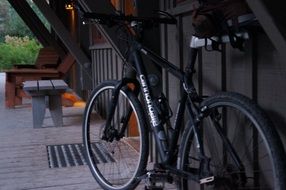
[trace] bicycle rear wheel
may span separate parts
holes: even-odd
[[[92,94],[86,106],[84,115],[83,128],[83,139],[89,167],[94,177],[103,189],[111,189],[115,190],[132,189],[136,187],[140,181],[137,177],[143,175],[145,170],[148,154],[148,140],[144,116],[138,100],[131,91],[126,88],[122,88],[120,91],[115,111],[110,125],[106,127],[106,121],[113,90],[118,83],[114,81],[105,81],[96,88]],[[124,131],[123,136],[119,136],[123,123],[127,123],[127,127]],[[104,137],[104,135],[109,137],[108,138]]]
[[[286,178],[285,173],[285,155],[282,143],[270,120],[266,116],[252,101],[241,95],[234,93],[222,93],[218,95],[207,99],[202,103],[201,108],[205,109],[203,117],[199,125],[205,153],[210,160],[209,167],[214,177],[214,181],[206,184],[199,184],[183,179],[180,184],[181,189],[217,189],[221,190],[250,189],[285,189]],[[184,135],[183,140],[184,144],[180,151],[181,162],[179,164],[180,169],[187,171],[194,171],[194,167],[200,174],[200,163],[196,148],[197,145],[194,140],[193,129],[188,129]]]

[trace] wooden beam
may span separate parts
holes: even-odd
[[[126,52],[127,47],[128,48],[126,43],[122,43],[122,40],[118,38],[118,28],[116,27],[108,27],[104,25],[99,25],[98,23],[97,27],[101,33],[110,44],[117,54],[123,60],[127,60],[124,56]],[[92,12],[108,14],[115,14],[115,9],[112,4],[108,1],[104,0],[105,1],[99,0],[78,0],[79,3],[84,10],[84,11],[88,12]],[[145,31],[144,33],[145,39],[142,39],[144,45],[145,45],[155,51],[159,52],[160,47],[159,46],[159,41],[156,41],[159,39],[159,35],[157,36],[155,35],[160,34],[159,33],[159,28],[157,32],[155,32],[155,27],[152,31]],[[152,14],[153,10],[157,10],[159,5],[159,2],[153,2],[150,1],[146,2],[137,2],[137,6],[139,6],[138,13],[137,11],[138,16],[140,16],[144,15],[144,16]],[[143,60],[145,61],[149,61],[148,58],[147,60]],[[152,67],[153,64],[149,65]],[[156,36],[155,38],[154,35]]]
[[[47,35],[47,37],[44,37],[45,35],[42,34],[47,34],[47,30],[40,20],[39,19],[38,17],[30,7],[26,1],[21,1],[21,3],[20,4],[19,0],[8,0],[11,5],[22,19],[25,23],[30,29],[37,38],[42,45],[45,46],[50,46],[49,35]],[[25,10],[29,10],[29,15],[28,14],[27,15],[28,11]],[[36,28],[35,23],[37,23],[37,27]],[[39,32],[40,29],[43,32]]]
[[[264,1],[260,0],[246,0],[249,6],[250,7],[257,18],[259,22],[270,39],[277,50],[281,55],[286,56],[286,29],[281,20],[276,16],[280,16],[276,13],[282,10],[284,11],[283,7],[278,7],[285,4],[284,0],[283,1],[279,0],[275,0],[275,4],[273,1],[269,2],[269,3],[273,4],[271,9]],[[283,12],[284,16],[286,15]],[[277,7],[272,7],[275,6]],[[283,21],[284,23],[284,18]]]
[[[106,26],[98,25],[97,26],[98,29],[105,38],[116,52],[121,59],[125,60],[124,56],[123,55],[125,54],[126,46],[125,44],[120,42],[118,38],[118,31],[116,28],[116,27],[111,28]],[[114,14],[115,12],[114,8],[110,2],[105,0],[104,1],[100,0],[78,0],[79,3],[86,12],[94,12],[108,14]]]
[[[53,29],[59,37],[69,51],[75,58],[77,62],[83,66],[88,65],[92,62],[90,60],[87,56],[82,50],[77,43],[73,38],[70,33],[52,9],[50,8],[48,3],[44,0],[34,0],[34,2],[49,22],[51,25]],[[88,72],[85,73],[88,74]]]
[[[25,0],[8,0],[11,5],[16,11],[39,41],[44,47],[51,46],[53,46],[58,53],[61,57],[64,57],[65,53],[64,49],[60,46],[58,42],[56,41],[48,30],[42,22],[39,17]]]

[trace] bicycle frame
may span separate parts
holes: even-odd
[[[194,87],[192,78],[198,50],[196,46],[191,46],[191,56],[184,71],[140,44],[136,37],[140,37],[144,27],[160,23],[160,18],[143,19],[138,17],[97,14],[98,13],[87,13],[88,18],[95,19],[95,23],[114,25],[125,28],[129,36],[125,40],[128,44],[129,51],[127,59],[136,72],[136,77],[123,78],[116,83],[115,81],[106,81],[96,89],[85,113],[84,132],[84,141],[89,160],[89,165],[93,175],[103,188],[108,189],[114,184],[115,189],[125,189],[129,187],[134,187],[145,177],[147,187],[156,188],[156,180],[172,183],[174,178],[178,180],[180,186],[184,189],[189,186],[189,180],[195,181],[202,185],[213,185],[218,188],[222,187],[232,189],[237,186],[248,188],[248,179],[252,180],[249,185],[260,185],[259,181],[264,179],[264,168],[261,178],[258,173],[260,169],[258,160],[259,152],[258,140],[263,143],[269,151],[274,173],[273,177],[283,176],[278,167],[283,166],[282,162],[274,162],[275,158],[283,158],[282,149],[276,148],[281,146],[277,143],[265,140],[267,131],[273,132],[269,139],[280,139],[274,132],[266,129],[272,126],[262,112],[247,98],[236,93],[224,93],[212,96],[202,102],[203,98],[198,95]],[[139,162],[131,176],[122,176],[130,181],[122,182],[123,186],[117,186],[118,181],[109,178],[110,173],[101,172],[94,161],[91,146],[90,122],[91,110],[98,94],[107,90],[113,89],[112,94],[108,93],[111,98],[105,123],[95,136],[109,144],[113,147],[114,141],[120,141],[125,135],[133,109],[137,114],[137,120],[140,124],[141,135],[140,158],[136,157]],[[152,93],[151,82],[148,81],[148,74],[141,56],[143,54],[159,66],[178,78],[183,88],[177,108],[173,125],[170,124],[169,106],[165,100],[160,103],[161,98]],[[249,151],[244,151],[243,159],[247,153],[247,160],[242,160],[236,149],[232,144],[235,140],[227,138],[236,135],[237,128],[236,121],[226,122],[233,119],[231,115],[236,115],[236,111],[240,112],[243,120],[248,119],[247,124],[255,135],[247,135],[247,142],[238,148],[250,147]],[[154,170],[146,170],[148,143],[147,135],[148,129],[152,131],[160,159],[154,165]],[[118,104],[120,97],[121,92],[129,104]],[[147,130],[142,128],[147,118],[150,126]],[[279,154],[273,154],[270,145],[277,149]],[[253,153],[252,163],[248,159],[248,152]],[[119,150],[119,161],[122,154],[120,146],[114,146]],[[219,139],[217,152],[215,145],[217,134]],[[212,136],[212,131],[207,131],[208,128],[215,130],[216,137]],[[262,134],[262,141],[258,137],[257,129]],[[247,166],[254,166],[249,175]],[[188,122],[183,121],[188,110]],[[217,163],[215,157],[222,159],[221,164]],[[281,188],[285,185],[268,183]],[[228,107],[234,108],[235,112],[228,112]],[[119,163],[117,167],[118,171],[124,169]],[[120,110],[120,117],[115,114],[115,110]],[[129,165],[129,159],[124,160],[124,165]],[[140,108],[140,103],[145,104],[145,109]],[[173,24],[177,20],[170,15]],[[280,177],[279,181],[283,183],[285,177]],[[168,19],[163,19],[164,23],[170,23]],[[124,109],[115,109],[122,105]],[[214,142],[214,148],[208,146]],[[228,131],[228,124],[230,127],[231,135]],[[137,101],[141,92],[140,102]],[[248,141],[249,137],[256,140]],[[239,120],[239,124],[246,125]],[[195,148],[196,154],[192,156]],[[130,88],[130,83],[135,85]],[[112,148],[111,153],[116,153]],[[267,171],[271,169],[265,168]]]
[[[174,163],[177,159],[177,154],[173,154],[176,150],[180,133],[182,129],[185,110],[187,109],[190,116],[187,127],[193,131],[195,139],[198,154],[200,158],[202,169],[207,168],[206,164],[208,163],[207,158],[205,156],[202,144],[203,144],[202,140],[199,135],[199,130],[197,123],[199,120],[199,109],[195,106],[194,102],[200,102],[201,100],[196,91],[192,82],[193,70],[198,50],[199,49],[191,48],[192,55],[185,73],[167,60],[156,54],[138,42],[136,38],[136,27],[134,31],[128,27],[126,29],[131,38],[130,51],[127,58],[128,62],[135,68],[137,78],[123,78],[114,89],[108,110],[108,116],[106,122],[106,126],[110,126],[117,103],[120,90],[125,87],[128,83],[132,83],[136,86],[133,90],[137,96],[141,92],[143,96],[143,101],[147,110],[148,120],[150,123],[160,158],[160,165],[164,168],[166,168],[181,177],[188,178],[199,182],[200,178],[198,171],[195,173],[182,171],[174,167]],[[142,59],[141,54],[145,55],[156,64],[179,79],[185,90],[182,93],[181,99],[179,100],[172,131],[170,136],[166,133],[163,122],[160,118],[154,103],[156,99],[151,89],[148,78],[145,66]],[[104,139],[110,141],[122,138],[127,127],[129,119],[132,113],[131,108],[124,117],[123,127],[114,135],[109,136],[108,130],[113,130],[106,127],[104,133]],[[203,173],[209,173],[208,169],[207,171]]]
[[[210,168],[210,159],[205,156],[203,145],[203,139],[200,135],[200,124],[201,118],[205,117],[205,108],[200,108],[195,105],[203,100],[198,95],[192,83],[193,69],[198,49],[192,49],[190,62],[187,67],[186,72],[183,72],[174,65],[163,58],[157,55],[150,50],[144,47],[138,42],[134,40],[131,45],[131,50],[129,60],[133,67],[135,68],[138,80],[134,78],[124,78],[116,85],[112,95],[111,104],[109,105],[108,114],[106,122],[103,140],[111,141],[118,140],[124,136],[128,123],[130,117],[132,113],[132,109],[129,109],[124,117],[122,128],[115,133],[113,129],[106,126],[112,126],[111,123],[117,103],[119,94],[122,88],[126,88],[129,83],[134,84],[133,92],[137,97],[141,91],[143,97],[143,101],[147,109],[148,119],[150,123],[160,158],[160,162],[154,166],[159,166],[159,169],[166,169],[171,173],[181,178],[189,179],[197,182],[201,184],[209,183],[215,180]],[[142,60],[141,53],[145,54],[150,59],[160,66],[165,69],[179,79],[184,88],[180,101],[179,99],[172,132],[168,136],[164,127],[164,122],[160,119],[158,109],[155,108],[155,104],[156,98],[152,92],[147,75],[146,69]],[[190,170],[186,171],[178,169],[174,164],[177,159],[177,154],[172,154],[177,151],[177,146],[180,134],[183,128],[183,121],[186,108],[189,114],[188,122],[183,135],[187,135],[191,134],[194,139],[196,150],[200,164],[200,168],[190,168]],[[219,123],[213,119],[215,123],[215,127],[223,141],[225,147],[234,161],[237,167],[242,171],[244,171],[244,167],[239,157],[235,152],[230,142],[224,135]],[[110,137],[108,129],[112,131]],[[185,83],[189,83],[187,88]]]
[[[177,155],[172,154],[175,150],[179,137],[179,135],[182,129],[183,119],[186,106],[191,117],[189,118],[188,127],[192,127],[198,144],[198,151],[202,159],[204,156],[204,151],[201,145],[202,143],[200,138],[199,138],[197,126],[195,124],[195,119],[198,114],[198,109],[193,105],[193,101],[191,97],[188,92],[184,91],[182,97],[179,101],[176,113],[173,127],[173,131],[169,138],[165,131],[162,122],[159,117],[159,114],[153,103],[155,99],[148,81],[146,71],[140,52],[146,55],[150,59],[163,68],[166,68],[168,72],[172,73],[176,77],[183,83],[185,75],[185,73],[171,63],[165,59],[157,55],[148,49],[144,47],[137,41],[133,41],[131,48],[130,57],[129,61],[135,68],[138,79],[139,77],[139,82],[135,79],[123,78],[116,88],[113,93],[113,97],[112,102],[109,108],[109,116],[107,120],[107,126],[109,126],[108,123],[111,122],[112,116],[114,112],[118,95],[121,88],[125,86],[129,83],[134,83],[137,96],[141,90],[147,111],[150,123],[154,132],[154,136],[161,160],[161,164],[167,167],[178,175],[183,175],[193,179],[194,180],[198,180],[198,175],[183,172],[171,167],[172,162]],[[127,121],[124,126],[119,133],[119,138],[124,135],[124,130],[126,129]],[[125,118],[127,118],[132,114],[128,111]]]
[[[198,50],[191,47],[191,54],[190,61],[185,72],[182,71],[174,65],[163,58],[157,55],[150,50],[144,47],[138,42],[135,40],[131,46],[130,61],[135,68],[138,76],[142,94],[152,128],[154,136],[161,160],[161,166],[168,169],[177,175],[184,178],[188,178],[201,183],[207,183],[214,180],[214,179],[209,170],[209,159],[205,155],[203,145],[203,140],[199,134],[200,129],[198,125],[201,116],[204,111],[203,107],[201,111],[194,103],[198,103],[203,100],[198,95],[193,85],[192,77],[193,75],[193,70]],[[178,78],[183,85],[188,81],[189,85],[191,85],[188,90],[184,85],[184,90],[182,93],[181,99],[179,100],[177,109],[173,126],[173,131],[169,138],[166,133],[162,122],[158,116],[159,114],[153,103],[155,99],[147,79],[146,69],[142,60],[140,52],[144,54],[162,68],[164,68]],[[186,108],[188,111],[189,115],[187,128],[192,129],[197,148],[197,152],[200,158],[202,171],[185,172],[172,166],[172,163],[177,155],[171,154],[175,152],[181,130],[182,130],[184,115]],[[236,163],[243,171],[243,167],[239,158],[233,150],[228,139],[225,138],[220,128],[218,123],[216,123],[216,128],[220,134],[220,135]],[[131,82],[137,79],[123,79],[119,86],[123,86],[130,82],[134,83],[136,87],[135,95],[139,95],[138,82]],[[200,172],[209,177],[201,179]],[[126,114],[131,116],[131,111]],[[117,90],[118,94],[121,87]],[[121,131],[122,136],[124,131]],[[127,129],[123,127],[124,130]]]

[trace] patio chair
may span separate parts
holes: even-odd
[[[28,64],[22,65],[24,64],[19,64],[13,65],[13,69],[24,69],[31,68],[35,69],[52,68],[56,68],[59,63],[60,58],[58,54],[53,47],[47,46],[49,47],[44,47],[40,49],[37,57],[35,61],[35,64]]]

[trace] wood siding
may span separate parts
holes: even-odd
[[[117,55],[112,48],[112,47],[105,43],[100,45],[95,45],[91,47],[92,63],[92,67],[93,85],[94,87],[104,80],[117,80],[121,78],[122,76],[123,63],[121,59]]]
[[[286,100],[285,102],[286,88],[285,80],[286,67],[281,54],[276,50],[271,41],[263,31],[250,34],[250,40],[247,41],[244,52],[234,49],[228,44],[223,48],[223,53],[215,52],[208,52],[202,49],[198,62],[196,70],[197,89],[204,95],[210,95],[220,91],[233,91],[241,93],[251,98],[259,104],[269,115],[277,128],[286,147],[286,131],[285,127],[286,121]],[[169,60],[181,68],[185,68],[188,55],[187,50],[188,50],[192,32],[191,18],[190,13],[192,8],[191,1],[187,1],[180,4],[175,7],[167,0],[161,0],[161,9],[166,10],[174,14],[179,22],[178,26],[162,26],[161,33],[162,44],[161,48],[162,54]],[[164,90],[168,96],[173,108],[179,95],[178,81],[174,80],[174,77],[168,74],[163,74]]]

